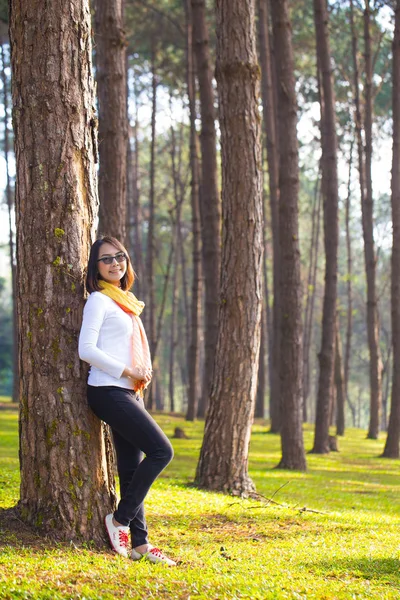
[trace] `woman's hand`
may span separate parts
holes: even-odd
[[[152,369],[139,366],[133,367],[126,367],[122,374],[122,375],[130,378],[137,381],[143,381],[147,384],[152,378]]]

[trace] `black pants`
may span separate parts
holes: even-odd
[[[133,390],[112,386],[101,386],[97,387],[88,385],[87,390],[88,403],[95,415],[111,426],[117,457],[117,461],[121,499],[114,514],[115,519],[123,525],[130,526],[133,547],[147,543],[147,527],[145,519],[143,502],[153,482],[162,471],[173,458],[173,449],[168,439],[161,429],[146,410],[142,399]],[[143,460],[143,452],[146,456]]]

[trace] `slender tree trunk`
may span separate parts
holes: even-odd
[[[298,160],[297,127],[297,102],[295,88],[294,63],[288,2],[284,0],[271,0],[271,10],[274,34],[274,45],[276,56],[278,94],[278,127],[280,143],[279,186],[280,192],[279,213],[280,299],[282,315],[281,321],[280,368],[280,392],[282,415],[281,437],[282,455],[279,468],[306,470],[306,463],[303,440],[302,423],[302,301],[298,220],[299,171]]]
[[[325,0],[314,0],[314,11],[316,34],[316,42],[320,76],[321,113],[322,173],[322,191],[324,199],[324,236],[326,263],[325,270],[325,288],[323,306],[321,351],[319,356],[320,368],[317,397],[316,421],[313,453],[329,453],[329,409],[333,379],[337,287],[338,216],[338,185],[337,162],[337,146],[335,116],[335,104],[328,27],[328,14]]]
[[[344,378],[345,396],[351,411],[353,420],[353,426],[355,426],[355,407],[351,400],[348,388],[349,384],[350,364],[353,321],[353,301],[352,280],[353,276],[352,271],[352,250],[351,243],[350,220],[351,196],[351,184],[353,153],[353,140],[350,147],[348,183],[345,212],[346,242],[347,256],[347,314],[346,339],[344,366]]]
[[[19,400],[19,377],[18,354],[18,333],[16,287],[17,280],[13,230],[12,225],[12,210],[14,203],[13,193],[11,185],[11,181],[9,165],[9,155],[10,147],[8,121],[9,117],[9,88],[5,69],[9,66],[6,59],[5,45],[1,43],[2,73],[4,115],[4,154],[6,166],[6,197],[8,210],[9,228],[9,250],[11,270],[12,298],[13,347],[13,384],[12,401],[16,404]]]
[[[330,402],[330,407],[329,412],[330,416],[329,419],[329,423],[330,427],[333,427],[335,423],[336,409],[336,384],[335,375],[336,367],[335,369],[336,361],[336,331],[335,331],[334,354],[335,359],[332,366],[333,370],[332,379],[333,383],[331,391]]]
[[[221,212],[218,185],[214,98],[212,83],[212,69],[209,45],[209,38],[205,12],[205,0],[191,0],[191,4],[193,27],[193,47],[195,54],[200,97],[201,125],[200,141],[201,151],[201,178],[200,209],[203,271],[205,290],[205,359],[202,392],[199,400],[198,417],[204,417],[208,402],[211,386],[216,345],[217,341],[221,253]]]
[[[270,292],[268,280],[268,275],[267,260],[268,256],[267,247],[267,235],[268,224],[267,226],[264,186],[263,184],[263,217],[264,223],[263,234],[263,246],[264,250],[263,257],[263,276],[265,305],[265,314],[263,318],[263,327],[265,328],[264,337],[264,343],[265,349],[263,352],[263,356],[267,352],[268,377],[270,382],[271,377],[273,352],[272,347],[273,321],[270,298]],[[265,389],[264,389],[262,401],[263,401],[262,407],[263,415],[265,417]],[[264,375],[264,382],[263,387],[265,388],[267,384],[267,379]]]
[[[98,232],[111,234],[126,243],[126,210],[127,206],[126,185],[127,177],[126,154],[128,137],[126,63],[126,43],[123,25],[123,0],[95,0],[96,77],[97,81],[99,108],[99,197],[100,203]]]
[[[268,333],[272,338],[271,348],[272,352],[270,378],[270,415],[271,425],[270,429],[272,433],[278,433],[281,428],[281,403],[279,371],[280,367],[281,321],[281,310],[279,276],[280,272],[279,239],[279,154],[276,131],[276,108],[271,59],[268,12],[269,0],[258,0],[259,20],[259,41],[261,70],[262,76],[262,86],[263,120],[267,145],[267,156],[269,180],[269,190],[271,221],[271,228],[273,247],[273,302],[272,331]]]
[[[182,323],[182,319],[178,319],[179,330],[183,333],[177,337],[182,340],[182,344],[184,359],[181,366],[182,380],[184,391],[183,395],[182,410],[187,409],[188,389],[188,359],[190,340],[190,313],[188,303],[188,286],[186,268],[186,253],[181,221],[178,225],[178,250],[180,258],[180,262],[182,287],[182,293],[180,305],[181,314],[185,316]]]
[[[193,18],[190,0],[184,0],[187,20],[187,81],[190,117],[190,147],[191,185],[192,228],[193,248],[193,269],[191,311],[191,336],[189,350],[189,386],[188,407],[185,420],[192,421],[196,419],[199,393],[199,357],[201,282],[201,242],[200,219],[199,184],[200,169],[199,168],[197,136],[195,122],[196,118],[195,95],[195,76],[193,60]],[[209,378],[207,376],[206,380],[208,385]]]
[[[188,355],[190,342],[190,315],[188,295],[187,266],[186,268],[187,262],[186,257],[185,242],[184,235],[182,229],[182,224],[183,223],[179,222],[178,237],[179,235],[179,253],[181,261],[182,290],[182,295],[185,320],[185,334],[184,338],[185,344],[184,343],[186,355]]]
[[[384,363],[382,374],[382,378],[383,382],[382,387],[383,392],[382,395],[382,430],[387,432],[388,428],[388,400],[390,391],[391,375],[391,362],[392,344],[390,340],[386,361]]]
[[[16,211],[18,272],[17,301],[21,384],[20,393],[20,458],[21,476],[20,513],[24,521],[53,536],[68,540],[93,540],[103,542],[103,516],[115,506],[112,472],[107,466],[107,455],[100,421],[89,411],[85,400],[87,369],[79,360],[76,348],[83,307],[83,283],[89,248],[93,239],[97,200],[97,186],[95,164],[97,137],[94,109],[94,84],[91,73],[91,39],[89,2],[80,0],[73,4],[56,1],[43,8],[41,1],[12,1],[10,15],[13,79],[13,113],[16,159]]]
[[[379,345],[379,323],[376,288],[376,257],[374,241],[373,222],[372,159],[372,129],[373,107],[372,82],[373,76],[370,29],[370,11],[369,0],[365,1],[364,21],[365,61],[365,178],[366,184],[364,202],[362,206],[362,219],[364,238],[364,248],[367,285],[367,320],[368,340],[370,356],[370,417],[368,435],[368,439],[377,439],[379,434],[382,397],[382,364]]]
[[[266,327],[265,320],[266,322],[264,311],[262,311],[261,324],[260,352],[258,373],[257,388],[255,408],[254,416],[257,418],[264,418],[264,406],[265,384],[265,357],[266,335]]]
[[[157,80],[155,60],[156,60],[156,54],[155,43],[152,39],[151,58],[152,86],[152,105],[151,128],[150,167],[150,185],[149,212],[148,231],[146,265],[147,269],[147,285],[148,317],[147,326],[150,349],[153,359],[153,368],[155,368],[154,359],[156,340],[156,317],[155,294],[154,267],[154,257],[155,235],[154,231],[155,217],[155,155],[156,133],[157,92]],[[154,402],[153,385],[151,385],[149,391],[147,399],[147,406],[149,410],[153,409]]]
[[[391,296],[393,349],[392,389],[391,406],[388,430],[383,456],[389,458],[399,458],[400,426],[400,0],[397,0],[395,15],[395,25],[393,45],[393,142],[392,169],[392,216],[393,230]]]
[[[131,214],[132,220],[128,234],[132,241],[131,246],[134,259],[134,268],[136,276],[135,281],[135,294],[139,297],[146,297],[146,282],[143,255],[141,226],[142,228],[142,219],[140,203],[140,177],[139,162],[140,150],[138,133],[139,129],[138,102],[138,93],[136,87],[135,75],[133,72],[133,93],[135,101],[135,122],[131,129],[132,137],[129,141],[130,155],[130,160],[128,164],[129,175],[127,180],[131,182],[131,186],[129,202],[131,207]]]
[[[336,339],[335,350],[335,378],[336,400],[336,434],[339,436],[343,436],[345,431],[345,392],[344,377],[341,348],[341,343],[339,323],[339,315],[337,315]]]
[[[309,256],[309,267],[307,293],[304,321],[303,346],[303,421],[307,422],[307,402],[310,391],[310,353],[313,329],[314,322],[313,322],[316,286],[316,281],[319,251],[320,216],[321,214],[321,199],[322,195],[319,188],[320,177],[318,172],[318,178],[315,186],[315,190],[312,214],[312,227]]]
[[[171,156],[173,183],[175,203],[175,217],[173,227],[173,237],[172,244],[174,260],[172,284],[172,301],[171,316],[169,366],[169,385],[170,407],[171,412],[175,412],[175,388],[174,384],[175,378],[175,352],[177,344],[176,335],[176,319],[178,303],[178,290],[177,285],[179,261],[179,233],[178,229],[180,225],[180,204],[178,190],[178,176],[176,162],[176,146],[175,133],[173,127],[171,127]]]
[[[307,347],[306,352],[310,353],[313,338],[314,318],[315,299],[316,297],[317,279],[318,265],[319,249],[320,231],[322,200],[322,193],[321,189],[318,196],[317,215],[317,219],[315,237],[313,264],[313,272],[311,280],[311,289],[310,304],[308,313],[307,334]],[[304,398],[303,402],[306,403],[310,393],[310,363],[308,360],[306,378],[302,380],[305,381],[306,388],[303,394]],[[303,419],[305,415],[303,410]]]
[[[272,313],[270,309],[270,299],[268,279],[267,260],[267,243],[266,234],[267,230],[265,208],[265,193],[263,184],[263,219],[264,223],[263,232],[263,267],[262,272],[263,280],[264,302],[262,313],[260,351],[258,379],[257,388],[255,412],[255,417],[260,418],[264,418],[265,414],[265,401],[266,375],[266,364],[265,357],[266,351],[268,356],[268,374],[271,373],[272,345],[271,335],[272,329]]]
[[[176,318],[178,298],[177,289],[177,283],[178,263],[179,257],[177,251],[177,240],[175,236],[174,245],[174,260],[172,286],[172,308],[170,332],[170,338],[169,371],[169,385],[170,407],[171,412],[175,412],[175,387],[174,383],[175,379],[174,375],[175,373],[175,352],[177,344],[175,331],[176,327]]]
[[[210,403],[206,418],[205,431],[196,478],[199,486],[243,495],[255,488],[248,474],[248,451],[256,390],[260,339],[260,326],[262,298],[262,186],[260,129],[258,108],[259,74],[255,42],[254,3],[250,0],[217,0],[217,74],[221,127],[223,231],[221,282],[221,304],[218,319],[219,324],[216,357]]]
[[[359,179],[360,187],[361,207],[365,206],[366,187],[365,184],[365,170],[364,153],[362,135],[362,126],[361,105],[359,87],[358,47],[358,39],[354,19],[354,11],[353,0],[350,0],[350,19],[352,35],[352,49],[353,71],[353,88],[355,108],[355,117],[354,115],[356,138],[357,145],[358,163]],[[347,395],[348,402],[353,414],[353,418],[356,411],[356,408],[351,404],[349,395]]]
[[[159,312],[157,320],[155,343],[154,344],[154,349],[152,357],[154,363],[157,359],[157,352],[158,348],[162,335],[162,330],[164,314],[168,292],[168,288],[171,277],[171,273],[175,250],[174,245],[170,245],[170,249],[167,263],[167,267],[164,273],[164,280],[163,289]],[[173,230],[173,222],[171,228]]]

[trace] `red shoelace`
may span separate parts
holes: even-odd
[[[129,542],[128,533],[124,531],[121,530],[117,533],[119,533],[119,542],[121,546],[127,547]]]
[[[155,547],[148,552],[151,554],[152,554],[157,557],[161,558],[165,558],[165,556],[159,548]]]

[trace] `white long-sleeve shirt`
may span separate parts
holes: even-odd
[[[78,350],[80,359],[91,364],[88,380],[88,384],[96,387],[111,385],[126,388],[133,389],[133,380],[122,376],[125,366],[133,366],[133,324],[131,316],[126,313],[110,298],[99,292],[92,292],[85,305],[83,313],[83,320],[80,333]]]

